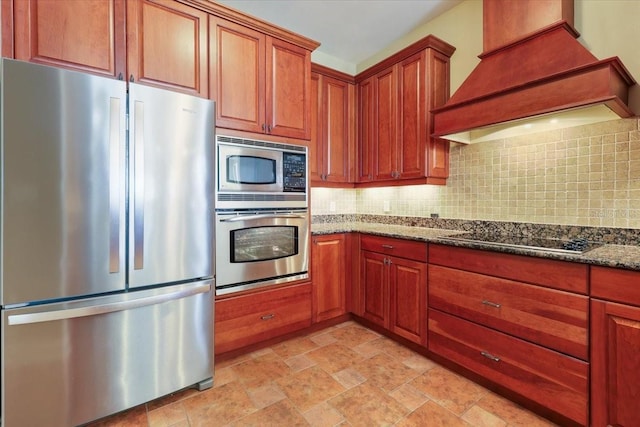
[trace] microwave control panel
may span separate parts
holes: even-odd
[[[306,192],[306,186],[307,182],[306,175],[306,171],[307,167],[306,162],[306,155],[301,153],[297,153],[283,152],[283,192]]]

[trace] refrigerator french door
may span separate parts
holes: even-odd
[[[205,388],[211,384],[213,357],[213,183],[214,105],[211,101],[116,80],[2,58],[0,91],[1,135],[1,245],[0,304],[2,308],[1,342],[1,414],[3,427],[31,425],[64,426],[79,425],[198,383]]]

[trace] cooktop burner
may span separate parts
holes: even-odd
[[[573,254],[586,252],[602,245],[583,238],[577,238],[569,240],[546,238],[541,238],[533,236],[495,235],[480,233],[464,233],[456,235],[443,237],[444,239],[478,242],[490,245],[507,247],[522,248],[552,252],[569,253]]]

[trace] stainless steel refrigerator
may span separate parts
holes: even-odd
[[[2,58],[0,89],[1,146],[0,303],[2,309],[1,342],[1,414],[3,427],[79,425],[198,383],[200,389],[211,386],[213,359],[213,206],[214,102],[132,83]]]

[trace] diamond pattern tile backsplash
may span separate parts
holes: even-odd
[[[629,228],[640,228],[640,120],[636,117],[512,138],[469,145],[451,144],[450,175],[446,186],[427,185],[354,189],[313,188],[311,194],[312,215],[360,214],[429,217],[432,213],[444,218]]]

